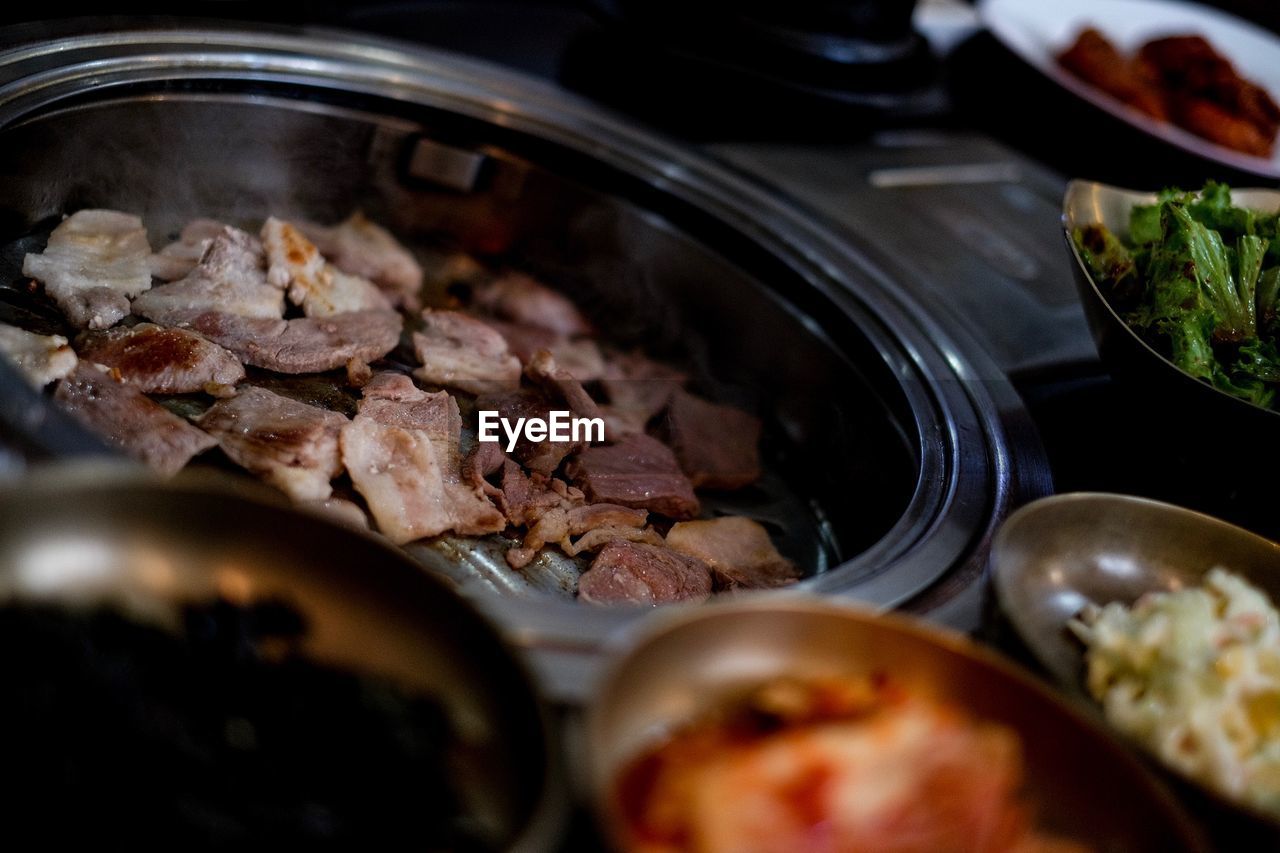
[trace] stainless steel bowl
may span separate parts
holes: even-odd
[[[1128,234],[1130,212],[1137,205],[1155,203],[1156,193],[1122,189],[1104,184],[1078,180],[1070,183],[1064,198],[1062,223],[1067,244],[1073,260],[1072,269],[1087,319],[1102,360],[1115,376],[1152,402],[1158,412],[1174,418],[1193,418],[1210,429],[1225,432],[1243,426],[1267,436],[1280,428],[1280,412],[1256,406],[1188,375],[1147,343],[1113,308],[1084,262],[1071,235],[1077,227],[1102,224],[1123,240]],[[1256,189],[1232,189],[1234,204],[1271,213],[1280,209],[1280,190]]]
[[[18,45],[0,53],[0,162],[17,165],[0,171],[0,291],[0,320],[11,319],[20,258],[57,214],[87,205],[138,210],[158,238],[196,214],[248,223],[268,213],[334,220],[358,206],[411,241],[445,234],[460,248],[495,254],[564,286],[602,320],[608,337],[687,357],[705,382],[764,414],[770,475],[764,487],[744,494],[748,510],[778,531],[781,548],[810,571],[805,588],[977,623],[988,538],[1011,507],[1049,490],[1047,467],[1026,413],[1005,379],[964,333],[946,326],[822,221],[732,170],[537,81],[456,56],[342,34],[180,29],[94,33]],[[559,696],[582,696],[602,638],[643,614],[634,609],[590,610],[569,600],[578,571],[550,558],[512,573],[495,547],[449,538],[410,550],[424,563],[448,576],[501,621],[514,641],[535,651],[538,669]],[[0,366],[0,425],[28,455],[82,453],[101,448]]]
[[[316,660],[388,678],[437,698],[466,744],[468,756],[459,781],[471,810],[505,849],[535,851],[556,849],[567,811],[556,737],[525,669],[487,621],[445,585],[378,538],[291,509],[272,491],[245,490],[243,483],[224,477],[184,476],[163,484],[123,468],[92,465],[53,469],[0,490],[0,600],[47,600],[60,603],[108,602],[148,618],[162,618],[177,605],[224,597],[239,604],[265,599],[283,600],[303,614],[308,626],[302,649]]]
[[[1045,827],[1087,840],[1100,850],[1149,851],[1205,850],[1204,843],[1168,794],[1130,754],[1097,725],[1056,698],[1045,686],[992,652],[962,638],[902,617],[876,615],[821,601],[794,598],[723,605],[655,620],[606,675],[587,714],[587,739],[592,786],[602,823],[615,841],[622,837],[611,789],[622,765],[659,737],[749,686],[782,676],[798,678],[842,677],[861,679],[883,672],[909,690],[965,708],[977,717],[1007,724],[1022,734],[1030,793]]]
[[[1217,519],[1184,508],[1140,498],[1111,494],[1075,493],[1041,499],[1017,511],[998,533],[991,557],[994,590],[1001,613],[1033,655],[1065,690],[1097,709],[1085,688],[1084,648],[1065,628],[1087,603],[1102,605],[1113,601],[1130,604],[1147,592],[1171,591],[1200,584],[1206,571],[1218,565],[1240,574],[1266,592],[1273,602],[1280,602],[1280,545]],[[1187,779],[1187,786],[1201,792],[1193,798],[1215,814],[1224,815],[1234,829],[1272,845],[1280,842],[1280,820],[1234,804]]]

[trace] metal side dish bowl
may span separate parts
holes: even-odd
[[[1101,493],[1073,493],[1041,499],[1017,511],[998,533],[991,557],[993,588],[1001,616],[1010,624],[1021,642],[1064,690],[1103,716],[1101,706],[1090,696],[1086,683],[1086,646],[1067,626],[1090,608],[1116,603],[1129,607],[1149,593],[1174,592],[1202,586],[1210,569],[1223,568],[1260,589],[1273,603],[1280,602],[1280,545],[1223,521],[1187,509],[1143,498]],[[1242,831],[1273,842],[1280,836],[1280,822],[1260,811],[1234,803],[1170,769],[1196,802],[1207,803],[1211,813],[1223,814]]]
[[[832,603],[795,597],[748,603],[710,605],[700,611],[662,615],[625,643],[621,658],[609,669],[587,714],[589,766],[597,809],[611,838],[620,843],[627,837],[619,780],[626,767],[650,747],[695,721],[715,713],[745,691],[781,679],[801,684],[808,680],[845,680],[857,684],[886,682],[907,694],[1016,733],[1020,742],[1027,796],[1040,827],[1068,838],[1087,826],[1087,842],[1099,850],[1160,851],[1205,849],[1174,801],[1132,755],[1097,724],[1069,706],[1029,674],[965,638],[898,616],[878,615]],[[837,758],[833,767],[813,773],[842,772]],[[767,766],[785,779],[777,760]]]
[[[308,662],[397,685],[409,695],[425,696],[442,711],[450,732],[448,777],[489,845],[497,849],[539,851],[555,849],[567,812],[567,796],[561,782],[558,738],[525,669],[492,626],[446,584],[379,539],[293,509],[268,489],[250,491],[224,476],[185,474],[163,483],[117,466],[66,465],[0,489],[0,606],[54,606],[72,614],[107,607],[140,624],[168,625],[183,608],[220,601],[241,609],[277,602],[301,619],[300,652]],[[103,706],[85,709],[110,720],[113,707],[130,707],[146,674],[130,679],[117,658],[109,678],[98,668],[82,673],[113,686],[96,693]],[[163,741],[166,731],[186,732],[162,703],[154,714],[155,741]],[[224,761],[208,759],[208,773],[236,773],[236,757]],[[362,733],[334,730],[321,739],[337,745]],[[220,691],[210,701],[245,702],[244,692]],[[187,773],[173,785],[199,788],[201,773]],[[55,653],[42,648],[21,651],[63,663]],[[432,804],[419,804],[405,822],[415,822]],[[174,747],[175,754],[191,756],[195,746]],[[73,768],[84,757],[70,754],[62,758]],[[272,799],[250,805],[269,812]],[[281,700],[286,704],[300,700],[296,691]],[[75,750],[70,736],[61,748]]]
[[[1088,323],[1102,361],[1114,375],[1154,404],[1156,410],[1195,418],[1213,430],[1240,426],[1264,432],[1280,428],[1280,412],[1264,408],[1229,394],[1183,371],[1141,337],[1107,298],[1104,288],[1094,278],[1073,237],[1075,229],[1101,224],[1122,241],[1128,237],[1130,215],[1135,206],[1155,204],[1157,193],[1124,189],[1100,183],[1078,180],[1070,182],[1063,203],[1062,224],[1072,269]],[[1268,213],[1280,209],[1280,190],[1233,188],[1231,194],[1233,205]]]

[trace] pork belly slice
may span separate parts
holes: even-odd
[[[53,381],[64,378],[75,369],[78,361],[76,354],[69,345],[67,339],[58,335],[39,335],[11,325],[0,324],[0,349],[36,387],[42,387]]]
[[[423,366],[413,374],[429,384],[457,389],[472,394],[513,390],[519,385],[521,370],[520,361],[510,353],[503,337],[481,321],[455,311],[438,311],[427,309],[422,313],[423,331],[412,334],[416,355]]]
[[[301,306],[307,317],[326,317],[344,313],[368,310],[391,310],[392,304],[371,281],[349,274],[328,263],[313,243],[291,223],[271,217],[262,226],[261,237],[268,261],[267,281],[272,285],[287,290],[290,302]]]
[[[426,393],[416,388],[406,376],[381,374],[367,383],[357,416],[341,430],[341,455],[357,491],[363,496],[381,532],[398,545],[449,531],[474,536],[503,530],[507,521],[474,483],[462,477],[459,450],[461,421],[456,402],[447,392]]]
[[[625,436],[613,444],[586,448],[568,461],[564,467],[571,482],[581,488],[591,502],[615,504],[628,507],[645,509],[676,519],[692,518],[698,514],[699,502],[688,479],[680,469],[672,451],[659,441],[649,436],[637,433]]]
[[[573,302],[565,296],[545,286],[526,274],[515,272],[507,272],[475,286],[473,290],[473,305],[503,320],[544,329],[565,336],[588,335],[593,332],[592,327]]]
[[[212,447],[217,443],[215,439],[153,401],[135,386],[119,381],[99,366],[82,363],[56,385],[55,397],[67,410],[110,445],[119,449],[127,455],[146,464],[164,476],[171,476],[183,468],[192,457]]]
[[[681,468],[696,488],[737,489],[755,482],[761,475],[759,448],[761,425],[759,419],[737,408],[713,403],[679,389],[670,396],[663,425],[667,442],[674,452]]]
[[[522,388],[512,392],[499,394],[487,393],[477,398],[476,405],[477,410],[496,411],[499,416],[514,424],[520,418],[535,418],[548,419],[551,410],[559,408],[540,390],[529,388]],[[554,441],[531,442],[522,435],[511,452],[512,457],[532,472],[548,475],[554,472],[565,458],[583,447],[582,442]]]
[[[133,327],[83,333],[77,340],[76,344],[82,358],[116,369],[121,377],[144,392],[168,394],[192,393],[234,385],[245,377],[244,368],[234,354],[192,331],[143,323]]]
[[[250,387],[241,389],[234,397],[217,402],[198,420],[199,425],[213,436],[229,458],[299,502],[322,501],[331,496],[330,481],[342,471],[338,441],[341,430],[349,422],[342,415],[290,399],[262,388]]]
[[[309,317],[284,320],[279,318],[247,317],[215,310],[184,317],[180,325],[194,330],[229,350],[247,364],[287,374],[324,372],[344,367],[353,359],[368,362],[382,357],[395,348],[399,341],[402,323],[401,315],[392,311],[362,311],[323,317]]]
[[[386,230],[357,211],[338,225],[328,227],[312,223],[299,223],[299,227],[329,261],[342,272],[370,280],[387,295],[394,304],[411,309],[418,307],[423,280],[423,270],[412,254]]]
[[[581,382],[591,382],[606,376],[607,364],[599,345],[591,338],[572,338],[538,327],[504,321],[485,317],[482,321],[503,336],[512,353],[523,363],[527,365],[539,350],[549,351],[559,366]]]
[[[129,299],[151,287],[150,259],[151,251],[140,217],[116,211],[91,209],[75,212],[54,229],[43,254],[26,254],[22,274],[39,280],[73,326],[98,329],[111,327],[130,312]]]
[[[717,590],[760,589],[776,588],[794,583],[800,579],[800,570],[777,551],[765,529],[755,521],[742,516],[727,516],[720,518],[676,523],[669,532],[665,543],[669,548],[702,560],[710,567]]]
[[[461,481],[460,439],[461,431],[461,417],[455,400],[445,392],[428,393],[418,388],[407,375],[389,372],[382,372],[374,375],[362,390],[359,412],[388,425],[422,432],[436,445],[451,481]]]
[[[189,275],[204,255],[213,239],[221,233],[228,226],[216,220],[200,218],[191,221],[184,227],[177,240],[168,244],[152,255],[149,261],[152,277],[166,281],[176,281]]]
[[[197,315],[211,311],[253,318],[281,318],[284,311],[284,294],[267,283],[264,258],[260,242],[246,231],[224,226],[209,242],[198,264],[181,280],[154,288],[133,301],[132,312],[165,326],[178,325]]]
[[[595,558],[590,567],[578,580],[578,599],[600,605],[656,605],[677,602],[703,602],[709,598],[712,590],[710,573],[707,566],[698,559],[656,545],[615,540],[604,547]]]

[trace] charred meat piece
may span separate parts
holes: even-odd
[[[166,281],[176,281],[189,275],[204,255],[213,239],[223,232],[226,224],[210,219],[194,219],[184,227],[177,240],[165,246],[150,257],[151,276]]]
[[[592,334],[592,327],[571,300],[522,273],[507,272],[475,287],[473,291],[473,304],[480,309],[501,319],[520,324],[537,327],[565,336]]]
[[[186,318],[180,325],[193,329],[234,353],[246,364],[288,374],[323,372],[344,367],[353,358],[368,362],[386,355],[399,343],[402,321],[398,313],[390,311],[362,311],[323,317],[310,317],[290,319],[248,317],[216,311],[209,311]]]
[[[799,580],[800,572],[794,564],[778,553],[765,529],[755,521],[741,516],[727,516],[722,518],[676,523],[666,537],[666,547],[699,559],[710,567],[717,590],[764,589],[789,585]]]
[[[200,426],[216,438],[223,451],[235,462],[300,502],[326,500],[331,494],[330,481],[342,471],[338,445],[339,434],[348,421],[342,415],[305,404],[262,388],[248,387],[239,391],[235,397],[215,403],[199,420]]]
[[[43,254],[26,254],[23,264],[23,274],[39,280],[73,326],[97,329],[109,328],[130,312],[129,300],[151,287],[150,250],[145,230],[139,217],[114,210],[80,210],[66,219],[54,229]]]
[[[643,434],[631,434],[610,445],[590,447],[580,452],[566,463],[566,472],[573,483],[583,490],[590,501],[645,509],[676,519],[692,518],[698,514],[699,504],[689,480],[681,470],[672,451],[658,440]]]
[[[670,398],[664,424],[667,439],[681,467],[695,488],[737,489],[759,480],[761,470],[758,447],[761,429],[760,420],[734,407],[712,403],[682,390],[676,390]]]
[[[1074,75],[1157,120],[1165,121],[1169,118],[1162,92],[1140,64],[1134,62],[1123,54],[1096,29],[1089,28],[1080,33],[1076,41],[1058,56],[1057,62]]]
[[[55,397],[72,414],[111,445],[166,476],[174,475],[195,455],[214,446],[217,441],[153,401],[136,387],[116,380],[108,373],[93,365],[81,364],[56,386]]]
[[[9,358],[35,386],[42,387],[53,381],[64,378],[75,369],[78,361],[76,354],[68,344],[67,339],[59,335],[39,335],[14,326],[0,323],[0,352]]]
[[[356,489],[363,496],[381,532],[397,544],[452,531],[468,536],[501,531],[507,526],[505,518],[473,483],[462,478],[459,451],[461,420],[455,400],[446,392],[427,393],[415,388],[407,377],[383,374],[366,385],[359,413],[341,432],[342,457]]]
[[[396,304],[412,310],[418,306],[423,280],[423,270],[412,254],[385,229],[369,220],[359,211],[336,226],[328,227],[310,223],[300,223],[299,227],[327,259],[342,272],[372,281]]]
[[[522,418],[533,418],[548,419],[551,411],[556,408],[546,395],[535,389],[524,388],[505,394],[484,394],[475,401],[477,410],[497,412],[499,417],[515,423]],[[565,458],[582,447],[582,442],[562,441],[548,441],[532,442],[522,435],[510,453],[514,458],[531,471],[547,475],[554,472]]]
[[[520,362],[510,353],[503,337],[481,321],[455,311],[435,311],[428,309],[422,313],[423,331],[412,334],[415,351],[423,366],[413,373],[428,384],[458,389],[473,394],[508,391],[518,387],[521,374]]]
[[[344,272],[327,262],[316,247],[293,224],[271,217],[264,224],[260,235],[268,260],[267,280],[270,284],[286,290],[290,301],[301,306],[307,317],[327,317],[345,313],[369,310],[391,310],[391,303],[370,281]]]
[[[605,546],[595,558],[589,570],[579,578],[578,598],[591,604],[610,605],[636,604],[641,605],[656,605],[680,601],[703,602],[711,595],[711,578],[707,566],[698,559],[652,544],[615,541]]]
[[[206,312],[213,312],[246,317],[280,319],[284,310],[284,294],[267,283],[262,247],[256,237],[238,229],[225,227],[211,239],[199,262],[184,279],[152,289],[133,301],[132,312],[165,326],[177,325]]]
[[[244,367],[230,352],[191,330],[169,329],[145,322],[136,326],[82,334],[77,340],[77,348],[84,359],[113,368],[128,382],[149,393],[176,394],[199,392],[216,386],[233,386],[245,377]]]

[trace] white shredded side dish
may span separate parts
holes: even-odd
[[[1146,595],[1130,607],[1117,603],[1091,609],[1069,627],[1087,644],[1088,689],[1104,708],[1106,718],[1117,729],[1140,742],[1173,767],[1233,798],[1280,816],[1280,614],[1263,593],[1233,573],[1217,567],[1207,574],[1202,587]]]

